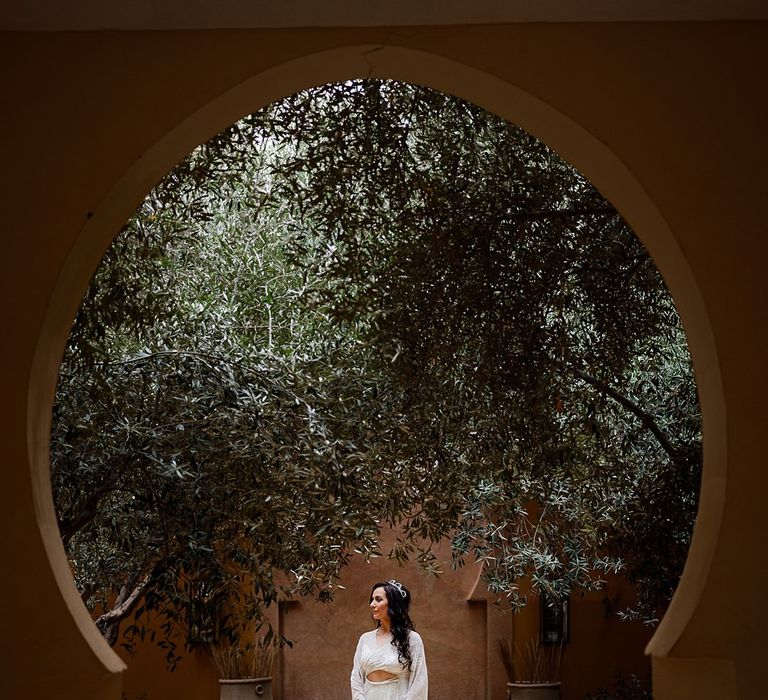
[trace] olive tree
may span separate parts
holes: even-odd
[[[164,615],[170,656],[172,628],[181,629],[189,646],[233,634],[241,614],[256,622],[279,595],[306,594],[328,600],[351,553],[379,554],[377,535],[382,524],[403,524],[403,534],[388,555],[401,561],[415,556],[430,572],[440,569],[430,545],[449,536],[457,566],[470,556],[482,560],[487,584],[514,607],[526,604],[518,583],[527,576],[536,591],[558,597],[577,587],[599,587],[604,570],[621,570],[638,585],[638,605],[624,613],[652,620],[669,599],[683,564],[695,512],[700,460],[700,419],[690,361],[675,307],[652,260],[619,214],[585,178],[529,134],[465,101],[413,85],[368,80],[325,86],[293,95],[237,123],[185,159],[154,189],[109,250],[80,308],[61,371],[52,436],[52,475],[62,533],[78,584],[109,640],[116,642],[120,621],[148,609]],[[137,622],[125,631],[141,635],[145,629]]]
[[[402,445],[407,469],[393,471],[390,489],[404,495],[399,510],[407,514],[402,556],[416,540],[452,536],[458,563],[470,552],[484,561],[487,583],[514,605],[524,604],[516,582],[530,576],[535,589],[558,597],[574,587],[600,586],[601,571],[622,569],[637,585],[640,600],[633,613],[652,620],[671,597],[684,561],[695,514],[701,455],[699,407],[687,348],[677,311],[654,263],[621,216],[583,176],[529,134],[465,101],[418,87],[375,81],[363,81],[303,92],[274,106],[264,119],[289,147],[277,169],[277,185],[297,213],[292,259],[304,261],[303,244],[323,237],[333,254],[305,262],[322,282],[312,290],[309,301],[341,325],[356,323],[369,344],[381,349],[379,371],[402,390],[411,438]]]

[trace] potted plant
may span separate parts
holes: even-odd
[[[272,670],[276,659],[278,646],[270,640],[262,639],[255,643],[250,642],[244,645],[236,644],[227,644],[210,648],[210,653],[219,673],[220,700],[272,700]]]
[[[507,700],[558,700],[561,696],[561,685],[560,678],[563,655],[563,644],[541,644],[535,639],[529,640],[526,644],[520,645],[509,639],[498,640],[500,654],[508,675],[507,692]]]

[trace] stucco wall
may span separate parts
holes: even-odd
[[[764,23],[672,23],[355,29],[194,32],[8,34],[0,37],[3,113],[2,254],[0,258],[0,312],[6,340],[0,348],[3,400],[0,407],[4,454],[0,485],[4,574],[0,579],[4,626],[1,644],[1,697],[118,698],[120,662],[100,642],[77,599],[56,534],[47,479],[47,429],[57,364],[77,303],[108,240],[155,181],[188,150],[246,112],[309,84],[367,75],[413,80],[457,93],[518,122],[547,141],[584,172],[622,212],[655,257],[681,309],[692,348],[703,407],[706,451],[701,513],[690,561],[675,602],[653,643],[657,698],[755,698],[763,694],[765,606],[755,604],[768,593],[768,558],[762,555],[768,516],[764,503],[768,479],[762,442],[768,384],[762,364],[766,339],[764,175],[766,147],[764,79],[768,49],[768,30]]]
[[[340,582],[345,588],[338,591],[332,604],[318,604],[310,599],[283,604],[275,624],[294,645],[284,650],[274,674],[274,700],[339,700],[349,696],[349,678],[353,655],[359,634],[373,628],[368,607],[368,596],[373,582],[397,578],[410,589],[413,600],[411,615],[424,641],[430,675],[430,700],[504,700],[507,678],[497,650],[497,640],[504,637],[522,644],[539,639],[539,601],[534,599],[520,614],[501,613],[478,578],[479,568],[473,564],[451,571],[449,546],[443,543],[436,552],[444,573],[438,577],[425,577],[415,562],[403,568],[382,557],[366,563],[360,556],[352,560]],[[604,591],[573,594],[571,602],[570,642],[566,647],[563,666],[563,700],[583,700],[588,692],[612,685],[617,671],[647,675],[651,665],[642,652],[652,632],[640,622],[621,623],[614,607],[631,604],[634,592],[624,580],[611,577]],[[122,655],[128,665],[123,681],[128,700],[164,700],[179,697],[189,700],[207,700],[216,697],[216,671],[203,654],[186,655],[173,673],[166,671],[164,652],[147,643],[138,647],[134,656]],[[393,533],[385,531],[382,542],[385,552]],[[605,604],[606,598],[614,604],[611,610]]]

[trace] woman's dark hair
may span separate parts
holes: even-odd
[[[410,670],[412,661],[409,642],[409,631],[415,629],[408,612],[411,600],[410,592],[400,582],[392,581],[374,583],[369,600],[373,601],[373,592],[378,588],[383,588],[387,597],[391,632],[393,637],[391,644],[397,648],[399,662]],[[379,620],[378,627],[381,624]]]

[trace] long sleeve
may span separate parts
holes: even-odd
[[[352,700],[365,700],[364,693],[364,685],[365,679],[361,663],[362,641],[362,636],[358,642],[354,658],[350,681],[351,685]]]
[[[425,653],[422,638],[415,632],[411,631],[409,637],[409,642],[412,660],[408,688],[404,700],[427,700],[428,696],[428,676]]]

